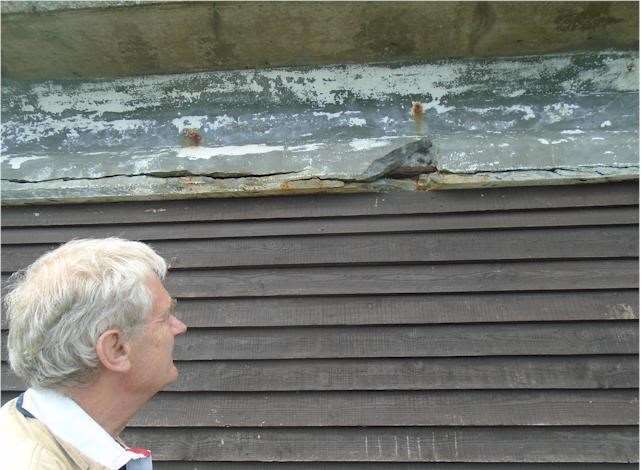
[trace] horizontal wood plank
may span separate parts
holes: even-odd
[[[178,221],[235,220],[339,216],[438,213],[500,210],[622,206],[638,204],[638,184],[634,182],[580,186],[532,187],[446,191],[370,194],[251,198],[206,199],[196,200],[86,204],[11,206],[2,206],[2,219],[5,227],[30,226],[90,225],[112,223],[148,223]]]
[[[259,298],[197,299],[180,299],[176,311],[177,316],[189,326],[198,327],[345,325],[370,324],[408,324],[488,322],[547,321],[580,320],[618,320],[639,318],[638,290],[632,289],[613,291],[554,292],[407,295],[381,296],[327,296]]]
[[[219,470],[223,465],[225,469],[236,470],[270,470],[274,469],[293,470],[634,470],[638,468],[637,464],[567,463],[543,464],[521,463],[514,464],[510,463],[400,463],[377,463],[371,462],[367,463],[307,462],[303,463],[281,462],[202,462],[154,461],[154,469],[161,470]]]
[[[327,461],[362,462],[534,462],[547,463],[578,462],[622,463],[638,462],[638,429],[634,426],[605,426],[601,427],[443,427],[427,428],[421,427],[339,428],[296,428],[284,429],[264,428],[244,429],[202,428],[198,429],[172,428],[159,429],[127,428],[123,436],[126,442],[143,443],[152,450],[155,460],[191,460],[302,462]]]
[[[399,326],[345,327],[208,329],[192,329],[187,335],[176,338],[175,357],[182,360],[317,358],[376,357],[404,357],[509,355],[634,354],[638,352],[638,321],[621,322],[543,323],[519,324]]]
[[[407,294],[509,292],[633,289],[638,288],[638,259],[633,259],[602,260],[534,261],[516,261],[489,263],[454,263],[358,266],[325,266],[170,270],[163,283],[172,296],[181,299],[279,297]],[[9,288],[11,273],[2,273],[1,278],[2,292]]]
[[[68,226],[2,227],[2,244],[15,244],[62,243],[75,238],[96,238],[117,237],[141,241],[158,240],[206,239],[225,238],[333,234],[379,233],[417,232],[451,230],[480,230],[485,229],[622,225],[639,223],[638,207],[610,207],[483,212],[373,216],[337,217],[316,218],[207,222],[186,222],[139,224]]]
[[[427,390],[450,389],[587,389],[634,388],[639,382],[638,355],[613,355],[608,356],[530,357],[499,357],[376,359],[333,359],[230,361],[185,361],[175,363],[180,373],[178,381],[168,386],[167,391],[225,391],[310,391],[333,390]],[[7,391],[25,391],[25,384],[14,375],[6,363],[2,363],[2,390]]]
[[[195,270],[172,271],[165,282],[171,295],[179,297],[236,297],[349,294],[382,294],[511,291],[638,288],[638,259],[622,260],[596,260],[482,263],[391,266],[365,266],[286,268]]]
[[[530,426],[581,425],[590,426],[638,424],[638,390],[555,390],[533,391],[524,390],[458,391],[402,391],[304,392],[278,392],[190,393],[160,392],[130,420],[130,426],[143,427],[330,427],[375,426]]]
[[[512,260],[638,257],[638,226],[627,226],[572,228],[501,230],[499,231],[437,232],[398,234],[327,235],[296,237],[275,237],[166,241],[154,241],[151,245],[174,268],[214,268],[256,266],[288,266],[318,264],[358,264]],[[33,245],[3,245],[2,272],[10,272],[26,267],[43,254],[59,246],[54,244]]]
[[[338,327],[252,328],[192,329],[185,334],[176,338],[174,356],[176,360],[227,360],[266,359],[412,357],[456,357],[506,355],[581,355],[604,354],[638,354],[638,321],[611,322],[496,324],[405,326]],[[6,357],[6,331],[2,335],[3,357]]]
[[[176,359],[184,360],[316,358],[452,356],[569,354],[633,354],[638,352],[638,321],[624,322],[554,323],[529,324],[457,325],[349,327],[209,329],[193,329],[186,335],[177,338],[175,349]]]
[[[163,392],[155,396],[131,421],[131,426],[166,427],[196,427],[200,426],[223,427],[247,427],[274,426],[299,427],[352,426],[484,426],[527,425],[531,426],[556,425],[638,425],[638,390],[581,390],[527,391],[502,390],[484,391],[467,390],[463,391],[343,392],[324,392],[182,393]]]
[[[195,299],[185,298],[179,299],[175,315],[190,327],[319,326],[337,325],[382,324],[412,324],[455,323],[606,320],[627,320],[639,318],[639,298],[637,289],[623,290],[501,293],[350,296],[323,296],[252,298]],[[6,318],[2,313],[2,330],[7,328]]]

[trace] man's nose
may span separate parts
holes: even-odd
[[[186,325],[180,320],[178,318],[174,317],[173,327],[175,336],[180,335],[185,333],[187,329]]]

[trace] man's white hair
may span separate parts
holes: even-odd
[[[167,270],[166,261],[143,243],[114,238],[73,240],[42,256],[27,268],[14,274],[10,283],[11,292],[5,296],[6,313],[9,323],[8,348],[10,364],[15,373],[31,386],[47,388],[63,388],[88,382],[92,379],[99,363],[95,348],[99,335],[111,328],[118,328],[128,337],[135,334],[152,308],[153,300],[147,284],[151,275],[163,280]]]

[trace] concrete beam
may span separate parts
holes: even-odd
[[[36,82],[4,81],[2,91],[2,204],[209,197],[236,197],[261,195],[390,190],[412,190],[605,182],[638,179],[638,55],[634,52],[604,52],[504,59],[456,60],[407,65],[389,64],[203,73],[83,82]],[[200,136],[198,146],[184,141],[186,130]]]
[[[606,167],[563,170],[552,170],[500,172],[483,172],[476,174],[446,174],[438,172],[421,175],[417,178],[383,178],[369,182],[347,182],[339,180],[299,177],[291,175],[275,175],[260,177],[216,178],[197,176],[182,177],[118,176],[89,180],[54,181],[35,183],[18,183],[4,181],[2,185],[2,205],[7,206],[38,204],[58,204],[158,200],[169,200],[205,198],[254,197],[264,196],[339,193],[363,193],[401,191],[422,191],[456,189],[587,184],[638,180],[640,167],[634,165],[622,168]]]
[[[246,68],[354,63],[422,61],[448,57],[515,56],[585,50],[638,48],[638,2],[159,2],[108,2],[2,2],[2,74],[4,78],[33,80],[56,79],[86,79]]]

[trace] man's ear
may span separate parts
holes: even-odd
[[[110,329],[101,334],[96,344],[96,353],[103,367],[114,372],[128,372],[131,367],[131,363],[129,355],[130,349],[129,343],[125,341],[122,331],[115,329]]]

